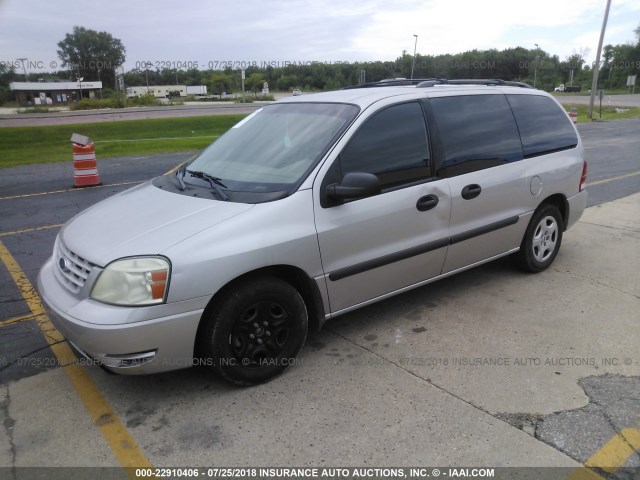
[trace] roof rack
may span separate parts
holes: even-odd
[[[398,78],[394,79],[386,79],[378,82],[374,82],[351,86],[344,87],[343,89],[370,88],[374,87],[395,86],[415,86],[418,88],[433,87],[437,85],[466,85],[505,86],[512,86],[524,88],[534,88],[530,85],[522,82],[507,81],[499,79],[453,79],[439,78],[415,79]]]
[[[369,88],[387,86],[416,86],[421,83],[440,80],[441,79],[432,78],[408,79],[404,78],[394,78],[390,79],[385,79],[377,82],[373,82],[343,87],[344,90],[348,89]]]
[[[429,79],[416,85],[417,88],[432,87],[436,85],[480,85],[493,86],[497,85],[502,86],[514,86],[524,88],[534,88],[530,85],[522,82],[507,81],[499,79],[447,79],[444,78],[440,79]]]

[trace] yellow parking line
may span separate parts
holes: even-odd
[[[58,228],[63,226],[63,224],[53,224],[55,225],[50,225],[38,227],[27,229],[20,230],[0,233],[0,237],[19,234],[26,233],[43,230],[53,228]]]
[[[190,161],[194,159],[197,154],[193,154],[188,160],[177,165],[165,173],[163,174],[165,175],[169,175],[175,172],[176,171],[183,165],[190,162]]]
[[[107,184],[82,188],[72,188],[53,191],[45,192],[38,192],[34,193],[0,197],[0,200],[5,200],[25,198],[55,194],[62,193],[74,192],[89,189],[101,188],[119,186],[138,184],[144,183],[141,181],[133,181],[131,182],[123,182],[119,183]],[[192,160],[196,156],[194,155],[186,161],[179,164],[174,167],[162,175],[168,175],[174,172],[184,164]]]
[[[14,258],[0,240],[0,260],[5,266],[20,291],[32,314],[39,319],[38,324],[46,340],[75,388],[87,411],[99,429],[123,468],[126,468],[131,479],[136,478],[134,467],[147,468],[153,468],[123,424],[118,416],[98,389],[87,373],[84,367],[78,364],[75,356],[62,336],[48,319],[38,295],[30,282]]]
[[[173,173],[179,169],[185,162],[180,164],[179,164],[174,167],[162,175],[169,175]]]
[[[640,450],[640,430],[633,428],[627,428],[622,430],[608,442],[584,464],[588,467],[593,467],[598,468],[609,473],[614,473],[625,464],[628,458],[635,453]]]
[[[633,172],[626,174],[601,180],[593,182],[587,183],[587,187],[598,185],[611,182],[614,181],[619,180],[630,177],[640,175],[640,171],[636,172]]]
[[[32,313],[28,314],[14,317],[1,321],[0,322],[0,327],[2,327],[17,323],[24,321],[34,320],[35,319],[40,320],[40,316],[39,315],[35,315]]]
[[[596,468],[611,474],[622,468],[630,456],[640,450],[640,430],[633,428],[626,428],[619,432],[612,438],[599,450],[592,455],[585,463],[585,467],[576,468],[565,480],[603,480],[603,478],[588,468]]]
[[[109,184],[80,188],[73,188],[53,191],[45,192],[41,192],[26,194],[16,195],[12,196],[0,197],[0,200],[5,200],[25,198],[37,196],[41,196],[62,193],[77,192],[89,189],[95,189],[109,187],[139,184],[143,183],[143,181],[132,181],[130,182],[125,182]]]

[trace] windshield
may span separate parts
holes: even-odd
[[[226,186],[229,192],[289,192],[302,181],[358,113],[358,107],[346,104],[302,103],[272,104],[258,110],[241,121],[206,149],[188,165],[188,170],[200,172],[216,177]]]

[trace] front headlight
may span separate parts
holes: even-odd
[[[98,278],[91,292],[91,298],[105,303],[118,305],[135,306],[159,304],[165,301],[169,283],[170,271],[170,263],[165,257],[134,257],[117,260],[107,265]]]

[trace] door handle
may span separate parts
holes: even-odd
[[[464,187],[461,192],[461,195],[463,199],[468,200],[475,198],[479,196],[482,190],[481,186],[476,184],[471,184]]]
[[[435,207],[438,203],[440,199],[435,195],[432,194],[421,197],[417,202],[416,207],[419,211],[426,211],[431,209]]]

